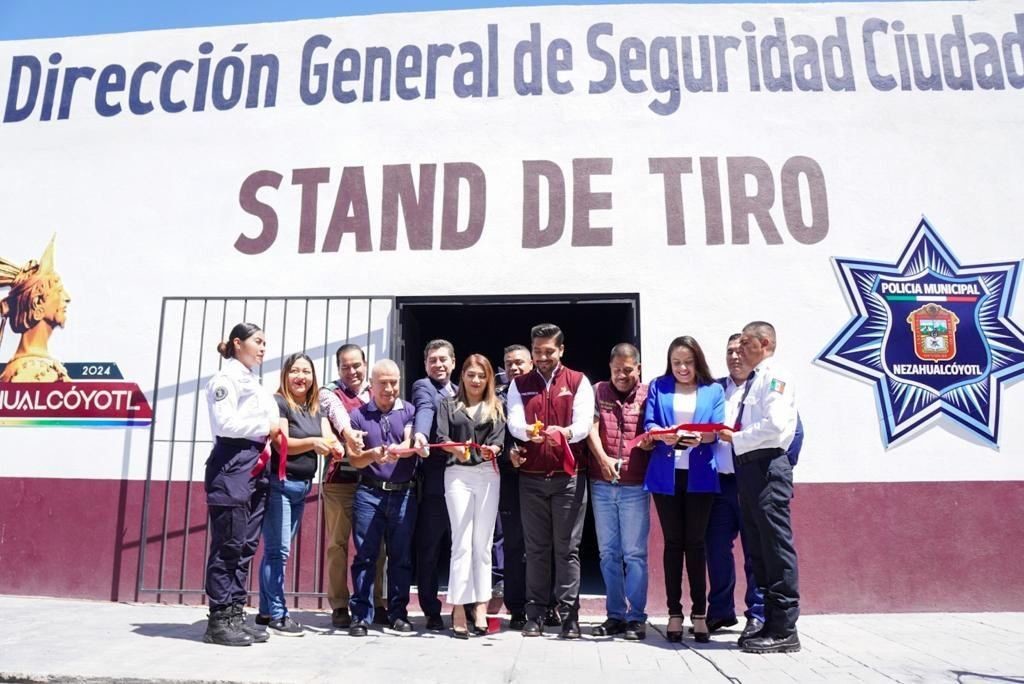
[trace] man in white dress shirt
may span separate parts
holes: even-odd
[[[790,507],[793,491],[792,467],[786,453],[795,435],[798,421],[793,377],[779,364],[775,363],[776,333],[771,323],[756,321],[744,327],[739,341],[744,364],[752,368],[754,374],[740,408],[737,430],[721,430],[719,438],[732,444],[744,527],[750,543],[749,549],[757,583],[765,592],[765,621],[761,632],[741,639],[740,647],[748,653],[783,653],[801,650],[796,627],[799,609],[797,556],[793,540]]]
[[[744,559],[746,622],[741,639],[748,638],[762,630],[764,619],[764,602],[763,593],[755,581],[749,549],[748,535],[744,532],[731,444],[721,441],[716,444],[715,456],[718,465],[720,492],[714,496],[706,536],[706,551],[709,585],[707,625],[710,633],[738,624],[734,598],[736,582],[736,570],[733,549],[737,535],[741,538]],[[726,353],[727,376],[717,381],[724,386],[726,403],[724,424],[735,425],[741,403],[752,369],[743,362],[740,345],[741,333],[735,333],[728,338]]]

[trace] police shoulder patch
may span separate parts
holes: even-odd
[[[214,397],[215,401],[220,401],[227,397],[228,391],[227,387],[223,385],[217,385],[214,389]]]

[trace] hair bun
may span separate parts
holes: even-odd
[[[224,358],[230,358],[229,350],[229,346],[227,342],[220,342],[217,346],[217,350],[220,355]]]

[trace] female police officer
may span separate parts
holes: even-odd
[[[206,386],[214,445],[206,464],[205,483],[210,519],[210,549],[206,572],[206,592],[209,598],[210,615],[203,641],[228,646],[245,646],[268,639],[265,631],[247,627],[244,622],[243,606],[247,599],[246,585],[250,565],[258,545],[269,485],[267,457],[264,447],[268,440],[276,439],[280,429],[278,408],[271,394],[263,388],[253,369],[262,362],[265,349],[264,333],[252,323],[240,323],[231,330],[228,341],[218,344],[218,352],[227,360]]]

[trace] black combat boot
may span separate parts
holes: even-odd
[[[249,626],[246,622],[244,609],[242,603],[235,603],[231,608],[232,616],[232,620],[234,627],[248,635],[252,638],[253,643],[266,643],[269,639],[269,632],[264,628],[260,628],[256,626]]]
[[[250,646],[253,642],[252,637],[237,628],[232,619],[232,607],[226,607],[219,610],[213,611],[209,614],[207,630],[203,638],[204,642],[227,646]]]

